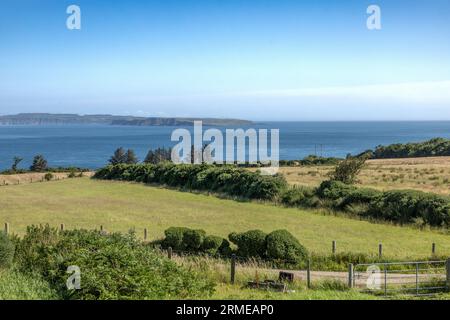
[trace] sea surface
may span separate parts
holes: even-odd
[[[10,168],[14,156],[25,158],[19,167],[27,168],[36,154],[43,154],[47,159],[51,167],[61,166],[66,167],[72,166],[95,169],[105,165],[116,148],[121,147],[134,149],[140,160],[144,158],[149,149],[173,146],[176,142],[171,142],[171,135],[172,131],[181,127],[148,127],[126,126],[86,125],[37,126],[0,126],[0,170]],[[280,135],[280,159],[300,159],[311,154],[327,156],[345,157],[348,153],[356,154],[368,149],[372,149],[379,145],[385,145],[396,143],[417,142],[436,137],[450,138],[450,121],[436,121],[432,122],[260,122],[250,127],[257,129],[279,129]],[[191,132],[193,128],[185,127]],[[222,131],[226,129],[218,127]]]

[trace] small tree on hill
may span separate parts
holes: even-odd
[[[139,161],[135,153],[132,149],[128,149],[125,155],[125,163],[130,164],[135,164],[139,162]]]
[[[13,163],[11,169],[14,172],[18,171],[17,170],[17,168],[19,164],[23,159],[24,158],[17,157],[17,156],[13,158]]]
[[[41,172],[46,170],[47,168],[47,160],[42,156],[44,155],[38,155],[34,157],[32,165],[30,166],[30,170],[36,172]]]
[[[110,157],[109,163],[113,165],[121,164],[122,163],[126,163],[127,157],[127,155],[122,147],[121,147],[117,149],[116,150],[111,158]]]
[[[330,173],[331,180],[338,181],[342,182],[346,184],[353,184],[356,182],[356,178],[364,166],[367,159],[367,157],[348,157],[342,161],[335,167],[334,171]]]

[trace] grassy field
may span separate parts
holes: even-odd
[[[76,178],[56,181],[0,187],[0,222],[10,222],[12,232],[23,234],[27,225],[45,223],[56,226],[63,222],[67,228],[98,228],[101,224],[108,231],[125,231],[134,227],[140,236],[143,232],[143,228],[148,228],[150,239],[161,238],[165,229],[171,226],[183,226],[203,229],[208,233],[226,237],[231,231],[244,231],[257,228],[268,232],[281,228],[289,230],[312,252],[320,254],[329,254],[331,250],[331,241],[336,239],[338,251],[348,251],[376,254],[379,242],[383,243],[385,256],[399,258],[424,258],[430,256],[431,244],[435,241],[438,255],[450,252],[450,237],[439,232],[425,230],[421,231],[410,227],[400,227],[384,224],[377,224],[341,217],[330,216],[317,211],[309,211],[277,207],[272,205],[221,199],[214,196],[177,191],[131,183],[92,180],[88,178]]]
[[[360,181],[359,185],[383,190],[396,189],[413,189],[428,192],[432,192],[445,195],[450,195],[450,157],[433,157],[429,158],[394,159],[382,160],[369,160],[367,164],[358,177]],[[327,175],[333,167],[331,166],[305,166],[301,167],[284,167],[280,168],[280,172],[284,174],[289,183],[294,184],[308,186],[317,186],[324,180],[328,179]]]

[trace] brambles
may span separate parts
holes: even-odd
[[[208,296],[215,290],[212,282],[193,271],[184,268],[162,256],[153,249],[138,241],[132,232],[125,235],[119,233],[107,234],[96,231],[78,230],[59,232],[55,229],[47,227],[29,227],[26,236],[18,243],[17,262],[20,271],[25,274],[36,273],[43,277],[58,294],[63,299],[152,299],[177,298],[182,299]],[[66,288],[67,272],[67,266],[75,265],[79,267],[82,273],[82,285],[80,290],[71,291]]]

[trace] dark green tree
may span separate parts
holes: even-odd
[[[13,163],[11,169],[14,172],[18,171],[17,170],[17,168],[19,164],[23,159],[24,158],[18,157],[17,156],[13,158]]]
[[[130,149],[128,149],[125,155],[125,163],[130,164],[135,164],[139,162],[139,161],[136,155],[135,154],[134,150]]]
[[[113,165],[121,164],[122,163],[126,163],[127,157],[125,150],[121,147],[117,149],[116,150],[111,158],[110,157],[109,163]]]
[[[32,165],[30,166],[30,170],[36,172],[42,172],[46,170],[47,168],[47,160],[42,156],[44,155],[38,155],[34,157]]]
[[[164,161],[170,161],[171,157],[171,151],[173,151],[169,148],[157,148],[157,149],[149,151],[144,161],[146,163],[157,164]]]

